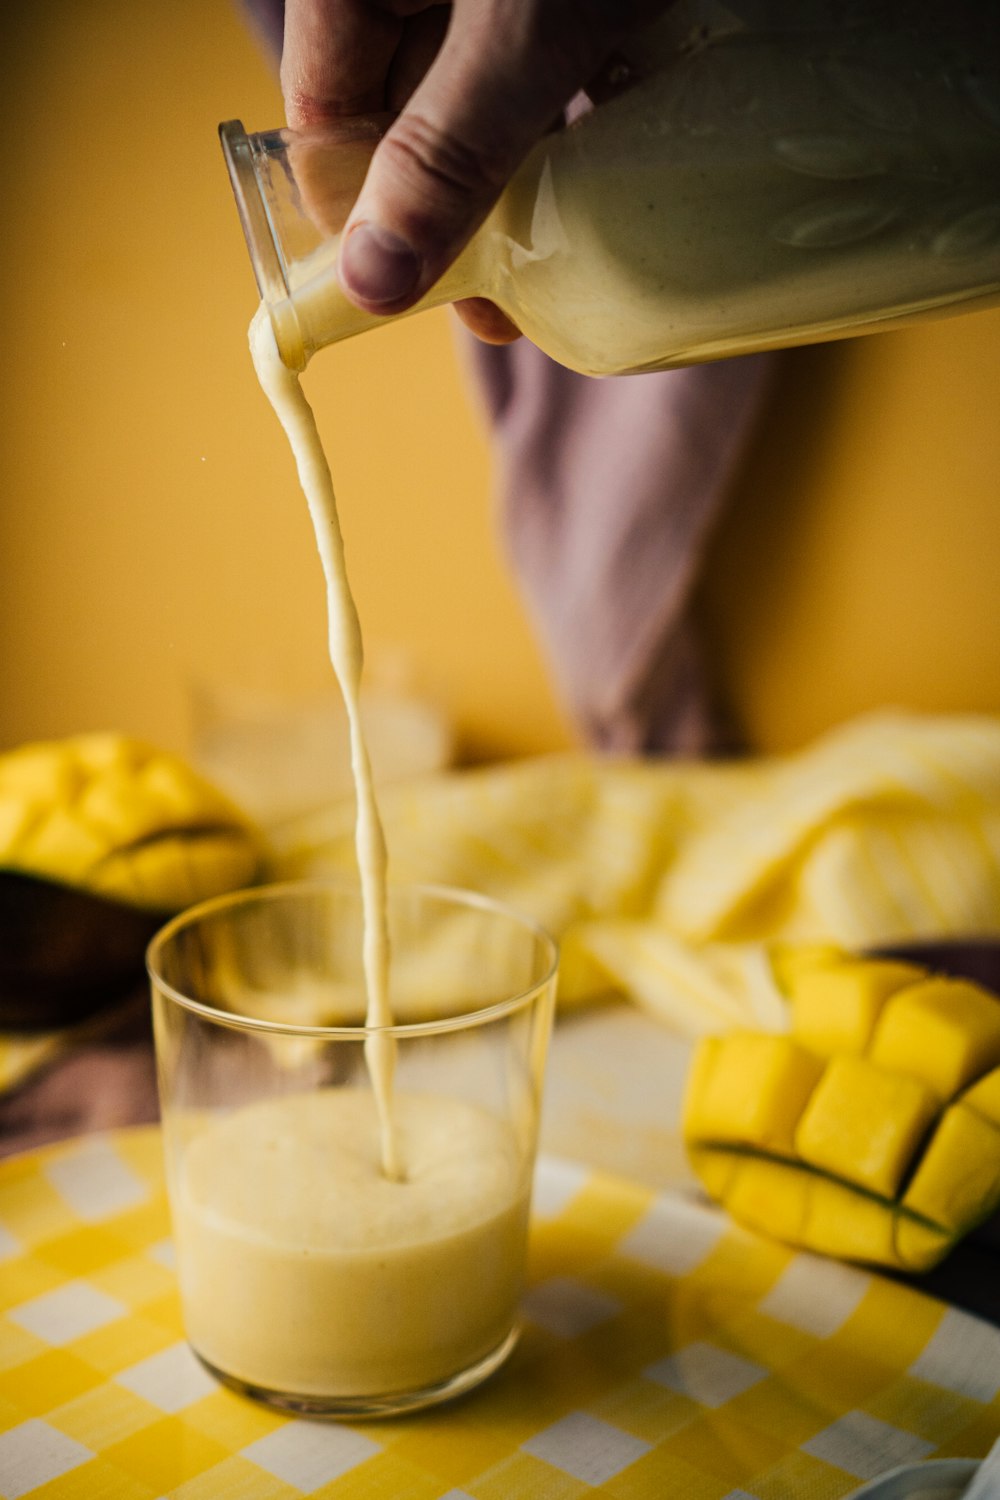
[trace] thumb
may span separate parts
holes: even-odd
[[[340,278],[346,294],[359,305],[374,312],[394,313],[411,307],[444,273],[490,210],[521,160],[570,98],[596,70],[609,48],[608,26],[580,27],[578,0],[529,0],[515,6],[504,0],[455,0],[447,36],[433,64],[375,154],[362,190],[345,229],[340,259]]]

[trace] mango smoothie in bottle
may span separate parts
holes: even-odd
[[[683,0],[637,42],[632,79],[620,92],[538,143],[460,259],[418,307],[477,295],[493,299],[551,357],[586,374],[631,373],[887,327],[920,316],[1000,301],[1000,33],[990,7],[963,0],[947,7],[890,0],[834,5],[826,0]],[[346,218],[379,132],[359,121],[302,135],[280,130],[249,136],[231,121],[221,133],[258,281],[284,362],[300,370],[319,348],[379,323],[343,298],[336,280],[337,231]]]

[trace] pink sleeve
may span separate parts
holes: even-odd
[[[775,355],[754,356],[657,374],[601,379],[578,376],[549,360],[526,339],[499,349],[468,338],[463,340],[488,414],[496,458],[501,522],[515,572],[549,658],[556,683],[587,741],[599,748],[624,753],[698,755],[736,748],[723,711],[713,702],[689,608],[706,545],[765,397]]]

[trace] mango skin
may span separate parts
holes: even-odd
[[[683,1121],[691,1164],[706,1190],[742,1224],[802,1249],[899,1270],[924,1272],[940,1262],[962,1236],[1000,1208],[1000,1000],[978,984],[940,978],[913,964],[849,956],[833,949],[812,947],[796,962],[794,953],[783,951],[778,976],[790,1000],[791,1036],[748,1034],[703,1040],[689,1074]]]

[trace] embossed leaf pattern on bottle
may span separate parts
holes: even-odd
[[[962,88],[966,97],[984,120],[1000,134],[1000,81],[994,76],[985,75],[976,69],[966,71],[962,78]]]
[[[918,125],[919,113],[916,99],[903,81],[863,58],[847,56],[834,57],[819,60],[820,70],[832,87],[833,93],[848,116],[881,130],[911,132]]]
[[[777,179],[770,241],[800,251],[833,250],[890,232],[899,245],[945,258],[989,254],[996,244],[1000,194],[989,136],[1000,131],[1000,65],[988,46],[982,51],[982,16],[960,0],[950,6],[945,24],[938,0],[799,0],[682,0],[675,15],[682,18],[689,39],[671,80],[670,107],[659,128],[676,137],[680,157],[700,142],[753,139],[766,141],[776,167],[789,175],[783,187]],[[925,107],[930,96],[942,101],[942,115],[929,126]],[[942,39],[928,71],[926,37]],[[756,69],[745,66],[752,53]]]
[[[918,97],[902,75],[872,57],[843,54],[813,59],[818,75],[829,90],[830,101],[844,115],[844,130],[789,133],[774,139],[774,159],[793,172],[839,184],[824,196],[814,195],[779,217],[770,230],[773,239],[783,245],[804,249],[832,248],[869,238],[897,224],[911,236],[910,245],[947,258],[981,254],[1000,245],[1000,183],[977,183],[975,160],[923,139]],[[945,55],[936,86],[969,103],[980,118],[1000,128],[1000,88],[995,78],[975,71],[967,61],[957,67]],[[919,78],[920,89],[928,88],[927,76]]]
[[[982,253],[992,249],[1000,251],[1000,198],[996,201],[969,205],[955,210],[955,216],[938,231],[931,240],[930,248],[934,254],[944,257],[957,257]]]
[[[831,248],[852,243],[875,234],[899,218],[903,208],[882,194],[868,198],[861,196],[833,200],[820,199],[801,206],[778,221],[771,229],[772,237],[780,243],[795,248]]]
[[[834,180],[858,180],[883,175],[889,171],[893,161],[891,151],[863,134],[846,131],[840,134],[825,132],[806,132],[778,137],[774,143],[775,156],[791,169],[816,178]]]
[[[538,144],[435,298],[489,294],[551,356],[587,374],[628,373],[878,329],[916,317],[1000,302],[1000,0],[675,0],[646,35],[630,84]],[[338,300],[310,295],[296,297],[295,318],[312,321],[296,347],[316,348],[365,328]]]

